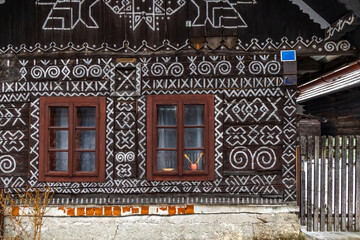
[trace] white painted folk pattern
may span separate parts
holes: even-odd
[[[0,155],[0,172],[3,173],[12,173],[16,168],[16,162],[14,158],[10,155]]]
[[[274,167],[277,162],[277,158],[274,150],[268,147],[261,147],[257,149],[257,150],[253,152],[249,149],[245,147],[236,147],[230,152],[229,161],[231,165],[234,169],[242,170],[243,169],[249,168],[253,170],[257,167],[259,167],[264,170],[268,170]]]
[[[42,30],[73,30],[79,23],[90,29],[96,29],[100,27],[93,15],[93,11],[97,4],[103,2],[114,14],[119,15],[120,19],[127,18],[130,24],[130,29],[135,30],[141,25],[145,24],[153,31],[160,31],[159,21],[167,20],[186,5],[186,0],[169,1],[159,0],[153,1],[151,6],[142,7],[142,2],[134,0],[123,1],[113,0],[56,0],[55,2],[50,0],[37,0],[35,4],[53,6],[42,26]],[[196,18],[191,19],[190,27],[202,27],[209,23],[214,28],[247,28],[248,26],[236,8],[238,4],[256,4],[256,0],[245,1],[223,0],[225,1],[215,0],[211,0],[197,1],[191,0],[191,5],[197,12]],[[203,4],[205,4],[205,15],[200,9],[204,7]]]
[[[228,145],[232,147],[244,145],[277,145],[281,143],[280,135],[283,133],[280,127],[275,125],[271,126],[266,125],[264,126],[255,125],[253,126],[235,127],[233,126],[226,129],[225,133],[227,136],[225,141]]]
[[[117,162],[122,163],[134,162],[135,160],[135,153],[133,152],[118,152],[115,157]]]

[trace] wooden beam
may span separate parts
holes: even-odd
[[[347,33],[352,31],[356,29],[360,22],[359,18],[353,13],[349,12],[338,20],[325,30],[325,40],[337,39],[342,37],[343,36]]]

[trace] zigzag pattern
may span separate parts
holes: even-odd
[[[139,171],[139,178],[142,179],[145,177],[146,171],[146,119],[146,96],[143,96],[138,99],[138,122],[139,126],[137,131],[138,137],[138,147]]]
[[[19,93],[15,94],[1,94],[0,97],[0,102],[4,103],[11,102],[26,102],[30,101],[30,94],[28,93]]]
[[[114,137],[114,119],[114,103],[112,99],[111,98],[107,98],[107,116],[106,123],[107,121],[106,128],[106,180],[108,181],[112,179],[113,171],[113,161],[114,153],[113,149]]]
[[[31,102],[31,119],[32,119],[30,127],[30,138],[33,142],[34,143],[30,145],[30,174],[29,181],[30,186],[35,186],[36,182],[37,184],[39,169],[38,171],[39,149],[39,107],[40,99],[38,98]]]
[[[223,99],[216,95],[215,96],[215,146],[215,172],[216,178],[222,178],[221,170],[223,165],[222,163],[223,161],[223,150],[222,152],[223,144],[223,132],[222,128],[223,122],[223,109],[222,105],[223,103]]]

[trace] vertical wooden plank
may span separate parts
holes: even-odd
[[[355,211],[355,231],[359,231],[360,229],[360,136],[356,136],[356,152],[355,159],[356,163],[355,168],[356,173],[355,178],[355,186],[356,190],[355,194],[355,202],[356,206]]]
[[[312,169],[313,149],[313,138],[314,137],[310,136],[308,138],[308,156],[307,161],[308,159],[307,166],[307,231],[312,231]]]
[[[305,180],[304,161],[308,160],[306,158],[306,138],[303,136],[302,135],[300,140],[301,152],[301,160],[300,166],[301,170],[300,181],[300,189],[301,187],[300,194],[300,217],[301,225],[304,226],[306,221],[305,218],[305,193]]]
[[[319,136],[315,136],[315,145],[314,168],[314,208],[313,212],[314,218],[313,216],[314,226],[314,231],[318,231],[318,221],[319,201]]]
[[[339,192],[340,188],[339,186],[340,180],[339,176],[340,160],[340,137],[338,136],[336,136],[335,141],[335,186],[334,205],[334,229],[335,231],[339,231]]]
[[[320,168],[321,166],[320,173],[321,173],[320,178],[321,182],[320,183],[320,231],[325,231],[325,186],[326,184],[325,179],[325,175],[326,149],[326,136],[322,136],[321,141],[321,163]]]
[[[354,189],[353,182],[354,178],[353,171],[353,159],[354,141],[354,137],[352,136],[350,136],[349,141],[349,146],[348,159],[349,157],[348,164],[348,186],[349,184],[348,191],[348,215],[349,231],[354,231],[354,226],[353,211],[354,203],[353,199],[354,195]]]
[[[333,138],[334,137],[330,136],[328,138],[328,188],[327,211],[327,231],[331,231],[333,230],[332,225],[333,220],[332,213],[332,206],[333,202],[332,200],[333,196],[332,192],[333,194]]]
[[[342,136],[342,150],[341,169],[341,229],[342,231],[346,231],[346,185],[347,178],[346,177],[346,173],[347,153],[347,138],[346,136]]]

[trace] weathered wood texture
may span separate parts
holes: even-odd
[[[323,120],[321,126],[321,134],[334,136],[339,135],[356,135],[360,134],[360,101],[358,96],[360,95],[360,88],[353,88],[350,90],[345,90],[339,93],[335,93],[325,97],[318,98],[315,100],[311,100],[304,103],[305,114],[310,114],[319,118]]]
[[[100,46],[105,43],[114,48],[122,47],[126,42],[132,48],[140,48],[144,43],[151,48],[157,48],[167,39],[171,45],[177,48],[185,44],[186,40],[208,37],[220,37],[208,40],[209,46],[216,48],[222,39],[226,40],[228,36],[236,36],[244,42],[249,42],[255,37],[264,43],[269,38],[279,42],[285,36],[292,41],[296,41],[299,35],[309,40],[313,35],[322,36],[323,34],[319,26],[309,19],[308,15],[301,12],[299,7],[286,0],[281,0],[275,5],[263,0],[241,2],[221,1],[108,1],[88,1],[84,3],[67,1],[25,0],[12,0],[0,5],[1,24],[0,31],[8,34],[2,34],[0,38],[0,46],[6,46],[10,44],[17,46],[24,44],[32,47],[37,43],[44,45],[53,42],[59,46],[71,42],[76,45],[81,45],[86,42],[90,46],[96,45]],[[293,31],[294,27],[298,31]]]
[[[322,138],[309,136],[300,138],[301,148],[301,159],[304,167],[301,181],[305,189],[301,189],[301,206],[300,211],[301,225],[306,225],[308,231],[359,231],[360,207],[359,181],[360,140],[360,136],[345,136],[327,137],[323,136]]]

